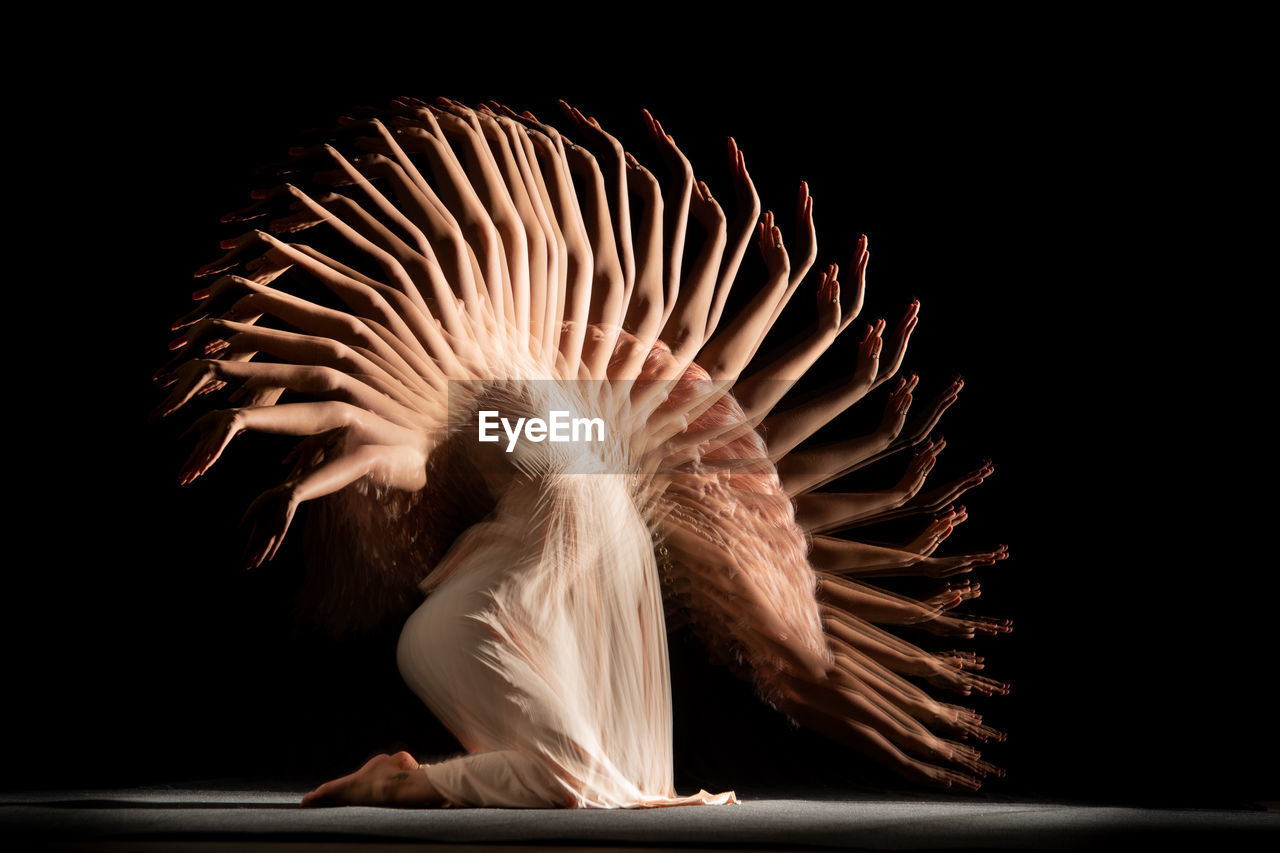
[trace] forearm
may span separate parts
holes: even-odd
[[[784,264],[772,273],[761,290],[747,307],[735,318],[731,324],[712,339],[699,355],[698,361],[711,375],[712,379],[734,379],[746,366],[755,348],[757,342],[767,330],[766,325],[783,293],[787,283],[788,269]]]
[[[793,344],[778,358],[769,362],[766,366],[735,385],[735,394],[748,419],[767,414],[792,386],[825,351],[835,339],[835,331],[808,333]]]
[[[813,493],[802,495],[795,500],[797,521],[806,532],[822,532],[873,517],[902,505],[903,497],[900,490],[887,490],[858,493]]]
[[[353,439],[361,443],[415,446],[423,443],[421,432],[395,425],[371,412],[346,403],[335,401],[321,401],[248,408],[235,410],[240,428],[269,433],[304,436],[317,434],[340,428],[348,429]]]
[[[794,497],[819,487],[858,467],[888,447],[890,443],[890,436],[884,431],[879,429],[868,434],[817,447],[794,450],[776,462],[777,470],[786,494]]]
[[[770,456],[776,460],[781,459],[799,444],[863,397],[870,388],[867,384],[856,381],[842,383],[813,399],[784,411],[772,414],[763,423],[762,428],[767,437]]]
[[[300,504],[338,491],[363,477],[372,475],[388,485],[407,490],[420,489],[425,482],[425,458],[408,448],[391,446],[365,445],[324,463],[289,483],[295,501]]]
[[[900,596],[853,581],[845,580],[826,573],[820,573],[818,597],[862,618],[872,623],[898,625],[914,625],[936,616],[940,609],[927,606],[918,601]],[[876,546],[861,546],[873,550]],[[877,549],[886,552],[890,549]],[[889,552],[896,555],[902,552]]]

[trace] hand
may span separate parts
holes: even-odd
[[[922,604],[933,609],[939,613],[952,609],[964,601],[976,598],[981,595],[980,583],[965,581],[958,583],[948,582],[940,592],[921,601]]]
[[[918,375],[913,374],[907,378],[900,378],[886,404],[885,413],[876,431],[877,437],[887,445],[895,440],[902,430],[913,399],[912,393],[919,381]]]
[[[728,140],[728,149],[730,161],[731,178],[738,207],[738,215],[744,218],[746,222],[754,221],[760,214],[760,200],[746,168],[743,152],[738,148],[735,140],[731,136]]]
[[[173,372],[161,377],[159,381],[161,387],[173,387],[168,396],[152,413],[152,420],[168,417],[195,396],[207,394],[226,386],[226,382],[217,378],[217,361],[209,359],[197,359],[186,363]]]
[[[966,574],[976,567],[988,566],[1008,558],[1008,550],[1006,545],[1000,545],[995,551],[942,557],[927,557],[918,564],[920,574],[935,578],[944,578],[959,574]]]
[[[936,653],[936,657],[945,665],[967,671],[979,671],[985,668],[984,658],[971,651],[954,649]],[[978,717],[978,722],[982,718]]]
[[[884,322],[881,318],[873,325],[869,324],[859,345],[855,369],[852,377],[852,381],[869,389],[872,385],[879,370],[879,360],[883,341],[881,337],[884,327]]]
[[[827,273],[822,273],[817,297],[818,311],[818,330],[820,336],[833,335],[839,332],[841,315],[839,282]]]
[[[950,508],[938,514],[920,535],[903,546],[901,550],[917,553],[927,557],[962,523],[967,519],[967,512],[963,506],[959,508]]]
[[[845,320],[842,325],[842,330],[859,316],[863,305],[865,293],[866,273],[869,257],[868,239],[865,234],[860,236],[854,255],[854,286],[848,295],[849,303],[844,309]],[[838,266],[833,265],[833,276],[838,275]]]
[[[932,674],[925,676],[928,681],[936,686],[951,690],[966,696],[975,693],[986,696],[999,695],[1007,695],[1010,689],[1010,685],[975,673],[964,667],[958,667],[941,657],[933,656],[934,670]],[[966,636],[972,637],[972,633]]]
[[[223,311],[246,293],[252,292],[255,285],[260,283],[255,280],[236,275],[225,275],[220,277],[207,287],[201,287],[192,293],[192,299],[198,303],[192,311],[177,320],[171,325],[170,330],[176,332],[188,327],[207,317],[220,315]]]
[[[174,359],[157,373],[157,380],[161,381],[164,374],[173,372],[176,364],[198,352],[205,356],[213,356],[229,347],[227,338],[236,331],[229,321],[219,317],[206,317],[195,323],[183,334],[171,341],[168,346],[170,351],[177,353]]]
[[[883,383],[896,374],[902,363],[911,334],[917,323],[917,316],[920,303],[917,299],[910,304],[904,315],[895,327],[893,335],[893,342],[890,349],[891,355],[887,358],[880,361],[878,371],[872,387]]]
[[[659,121],[652,116],[646,108],[643,112],[646,125],[658,149],[660,157],[673,177],[677,178],[676,184],[691,183],[693,174],[692,167],[688,160],[675,143],[673,137],[667,133]]]
[[[705,181],[696,181],[695,190],[690,209],[692,216],[711,234],[722,232],[726,224],[726,217],[718,202],[713,197]]]
[[[908,759],[901,770],[902,775],[907,779],[936,788],[947,789],[954,787],[975,791],[982,786],[977,779],[960,772],[914,759]]]
[[[765,211],[757,228],[757,244],[769,278],[786,273],[789,267],[788,255],[783,242],[781,231],[776,224],[772,211]]]
[[[911,506],[923,509],[937,508],[950,503],[955,500],[966,491],[979,485],[988,477],[994,473],[994,466],[987,460],[980,468],[951,482],[938,487],[918,496]],[[932,439],[926,447],[933,444]],[[937,442],[944,442],[940,437]]]
[[[961,706],[938,702],[938,710],[934,718],[936,722],[951,728],[967,738],[985,743],[990,741],[1003,742],[1007,737],[1005,733],[983,724],[981,715],[971,709]],[[942,653],[938,656],[945,660],[949,655],[958,653]]]
[[[793,289],[812,267],[817,257],[817,247],[816,232],[813,221],[813,200],[806,182],[802,182],[799,189],[796,211],[796,238],[794,244],[796,263],[788,287]]]
[[[934,402],[926,417],[904,438],[905,444],[912,445],[923,440],[936,425],[947,408],[957,400],[959,392],[964,386],[964,382],[960,377],[956,377],[948,387]]]
[[[620,169],[624,162],[624,150],[619,140],[604,130],[596,118],[586,116],[563,100],[558,102],[563,111],[585,138],[595,145],[601,158],[609,163],[611,168]],[[526,118],[536,121],[530,112]]]
[[[195,448],[180,472],[179,479],[181,484],[186,485],[204,474],[217,460],[233,438],[245,430],[241,409],[226,409],[209,412],[196,421],[183,433],[183,438],[194,431],[198,436]]]
[[[240,524],[250,523],[251,528],[246,549],[246,568],[255,568],[274,558],[295,515],[298,503],[293,484],[286,482],[263,493],[250,505]]]
[[[936,463],[938,455],[945,446],[945,442],[929,441],[913,458],[902,478],[894,489],[900,503],[904,503],[910,500],[918,493],[924,482],[927,475]]]

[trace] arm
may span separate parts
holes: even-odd
[[[822,532],[860,521],[864,521],[902,507],[919,491],[928,472],[933,466],[944,444],[931,442],[913,458],[900,482],[889,490],[863,493],[814,493],[803,495],[796,499],[796,518],[802,528],[811,532]]]
[[[793,497],[809,492],[849,472],[889,447],[901,430],[912,401],[912,392],[919,378],[913,375],[910,379],[900,379],[888,400],[883,418],[877,429],[868,434],[821,446],[793,450],[777,462],[777,468],[785,491]]]
[[[275,557],[300,504],[337,491],[366,476],[371,476],[393,487],[410,490],[420,489],[425,483],[425,458],[408,448],[365,445],[324,463],[304,474],[264,493],[250,505],[242,522],[250,525],[250,533],[246,551],[248,568],[255,568]]]
[[[881,346],[880,323],[873,327],[869,325],[859,346],[853,369],[849,378],[808,401],[781,412],[770,415],[763,423],[771,458],[776,460],[786,455],[795,447],[839,414],[861,399],[871,389],[877,369]]]

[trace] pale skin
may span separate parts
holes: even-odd
[[[288,185],[262,194],[227,221],[251,221],[289,210],[223,246],[227,254],[196,273],[220,278],[196,293],[198,306],[174,325],[176,357],[157,377],[169,393],[155,413],[164,418],[227,386],[247,404],[211,412],[192,425],[196,445],[179,478],[193,483],[246,431],[337,439],[324,454],[302,455],[289,479],[255,499],[246,513],[248,566],[259,566],[276,556],[301,504],[365,480],[410,493],[424,487],[426,463],[449,416],[441,399],[450,379],[467,378],[487,354],[525,348],[558,375],[623,382],[638,378],[654,346],[665,352],[630,399],[647,465],[670,474],[657,501],[670,508],[660,528],[673,562],[676,592],[707,614],[737,614],[732,640],[755,658],[782,663],[769,686],[783,712],[916,781],[971,789],[998,771],[969,746],[931,732],[984,741],[1002,738],[973,712],[931,699],[911,678],[965,694],[1003,692],[1007,686],[977,673],[984,663],[969,652],[928,653],[874,626],[910,626],[946,636],[1004,633],[1008,621],[952,613],[981,594],[977,583],[955,581],[923,602],[888,593],[864,581],[886,575],[957,576],[1007,558],[1006,547],[964,555],[935,553],[968,512],[952,503],[992,473],[991,465],[928,490],[925,482],[946,442],[929,435],[964,384],[956,380],[908,427],[918,375],[900,373],[921,306],[913,301],[890,329],[883,319],[864,324],[835,385],[807,400],[782,404],[787,392],[855,321],[864,307],[869,253],[867,237],[858,237],[843,289],[837,264],[827,264],[810,286],[817,313],[809,329],[766,360],[755,357],[819,256],[808,184],[797,192],[795,246],[788,252],[780,224],[761,204],[737,141],[727,140],[733,207],[726,211],[659,121],[645,111],[644,124],[662,167],[651,170],[594,119],[564,103],[571,137],[534,117],[493,103],[474,109],[450,100],[430,104],[405,98],[384,117],[344,122],[360,153],[352,156],[328,144],[291,152],[323,188]],[[807,647],[774,608],[769,592],[736,562],[733,522],[710,514],[735,472],[767,472],[775,486],[759,498],[792,497],[794,530],[809,533],[824,648]],[[302,804],[437,805],[442,802],[409,752],[381,756],[307,794]],[[819,446],[807,443],[820,428],[888,382],[881,424],[869,434]],[[825,483],[907,448],[916,449],[896,486],[881,492],[819,492]],[[895,548],[830,534],[914,512],[933,516],[915,537]],[[766,274],[737,313],[725,311],[746,254],[759,251]],[[357,267],[274,234],[302,235],[320,228],[367,262]],[[689,427],[731,389],[742,414],[738,423],[696,431]],[[760,459],[721,459],[716,452],[760,424],[765,449]],[[691,364],[710,374],[708,389],[678,405],[666,401]],[[297,277],[319,285],[347,308],[327,308],[288,290]],[[751,514],[750,495],[737,495],[741,512]],[[768,532],[742,531],[767,543]]]
[[[840,732],[838,738],[847,743],[858,743],[879,753],[883,758],[903,763],[911,775],[939,780],[959,781],[940,768],[932,769],[919,759],[884,750],[884,744],[877,738],[848,737],[852,733],[878,732],[891,743],[909,743],[911,748],[935,757],[940,753],[936,743],[914,740],[893,713],[894,702],[886,702],[875,687],[845,672],[841,675],[842,687],[834,688],[835,675],[830,669],[815,677],[815,663],[803,663],[805,655],[793,649],[784,659],[796,660],[795,666],[808,674],[792,684],[792,688],[814,707],[821,707],[846,721],[859,720],[857,725],[827,727],[828,732]],[[965,592],[949,592],[937,602],[926,605],[896,599],[865,589],[861,603],[871,600],[894,620],[913,624],[942,619],[942,611],[972,597],[966,588]],[[890,366],[882,370],[869,356],[878,354],[872,345],[866,345],[863,355],[869,365],[858,378],[866,385],[880,384],[892,377],[901,365],[906,343],[914,326],[918,303],[914,303],[895,331],[895,346]],[[891,414],[873,446],[874,451],[886,449],[901,431],[909,403],[910,391],[917,381],[913,378],[898,383],[890,402]],[[724,565],[732,560],[725,552],[707,552],[708,543],[694,536],[669,532],[667,540],[672,552],[682,560]],[[927,445],[920,455],[921,461],[911,469],[894,498],[894,507],[903,506],[918,493],[933,459],[941,449],[942,443]],[[971,661],[964,657],[935,658],[909,646],[914,652],[912,659],[918,672],[939,679],[938,669],[965,671],[962,665]],[[820,306],[826,308],[832,316],[820,323],[820,330],[832,336],[848,325],[840,321],[838,285],[824,280]],[[823,399],[816,407],[795,417],[796,429],[805,432],[792,443],[797,443],[831,417],[833,407],[829,401]],[[928,559],[928,555],[910,553],[897,560],[895,565],[882,567],[886,570],[903,569]],[[740,575],[732,581],[730,587],[721,590],[722,594],[741,596],[743,579]],[[966,767],[981,776],[995,770],[975,760]],[[898,693],[899,701],[908,704],[918,713],[924,714],[925,703],[921,703],[913,696],[910,701],[902,699]],[[986,737],[996,738],[999,734],[973,723],[969,733],[980,732]],[[976,677],[956,687],[967,693],[975,682],[989,687],[996,682],[977,682]],[[935,549],[941,537],[930,530],[928,544],[922,548]],[[802,350],[798,364],[811,363],[811,351]],[[958,565],[980,562],[983,556],[952,561]],[[766,632],[754,639],[766,647],[772,642]],[[882,327],[868,329],[863,342],[869,342]],[[958,753],[953,750],[947,757],[966,762],[971,756],[957,757]],[[937,406],[937,414],[953,401],[953,396]],[[783,365],[777,375],[786,376],[793,366]],[[781,247],[764,244],[761,248],[767,253]],[[685,493],[692,487],[687,481],[680,487]],[[960,717],[947,717],[962,729],[965,724],[955,722]],[[776,287],[778,265],[775,265],[773,283]],[[859,704],[858,696],[863,697],[870,705]],[[772,433],[769,444],[772,455],[774,445]],[[889,608],[886,600],[897,606],[896,610]],[[934,416],[925,431],[937,420]],[[972,777],[967,777],[963,784],[968,784]],[[758,624],[768,625],[763,618]],[[933,707],[927,713],[937,713]],[[811,350],[821,352],[820,346]]]

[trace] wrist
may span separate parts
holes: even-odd
[[[285,499],[288,503],[295,507],[302,502],[301,487],[301,478],[293,478],[282,483],[276,487],[281,497]]]
[[[871,436],[874,450],[882,450],[887,448],[894,440],[900,431],[895,418],[881,424]]]

